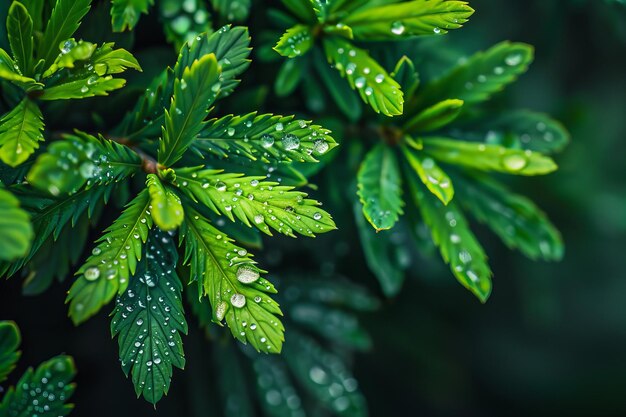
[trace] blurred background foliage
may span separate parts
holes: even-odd
[[[293,275],[331,279],[341,275],[368,288],[383,301],[377,312],[358,312],[362,327],[370,334],[371,350],[356,354],[352,369],[367,400],[371,416],[411,415],[420,416],[550,415],[624,415],[626,411],[626,328],[624,254],[626,250],[626,166],[622,144],[626,137],[626,5],[617,0],[471,0],[476,12],[465,27],[442,37],[416,40],[400,46],[426,57],[418,66],[424,79],[432,78],[455,60],[504,40],[528,42],[536,47],[536,59],[528,73],[496,98],[493,105],[546,111],[565,124],[573,137],[570,146],[556,158],[561,170],[547,177],[516,180],[515,189],[533,198],[548,214],[562,232],[567,248],[562,263],[534,263],[507,249],[486,230],[476,227],[494,268],[494,292],[486,305],[482,305],[451,278],[448,270],[437,257],[423,257],[409,247],[410,266],[403,289],[395,299],[385,300],[373,275],[366,267],[350,208],[352,196],[323,192],[331,182],[351,179],[355,176],[332,165],[311,180],[320,189],[311,191],[335,217],[342,230],[309,241],[276,239],[259,254],[259,260],[286,284]],[[185,341],[188,358],[186,374],[177,373],[170,395],[154,412],[148,404],[137,400],[117,367],[116,345],[110,341],[107,318],[102,315],[75,329],[67,319],[63,303],[67,284],[55,284],[44,296],[22,297],[20,279],[4,283],[0,298],[0,318],[15,320],[23,330],[24,363],[35,363],[59,351],[73,354],[78,365],[75,416],[109,416],[118,413],[135,416],[228,416],[216,389],[230,368],[217,365],[215,358],[230,340],[217,333],[207,345],[202,331],[192,331]],[[121,48],[132,44],[145,73],[131,74],[128,86],[112,99],[83,100],[78,111],[71,103],[61,103],[50,121],[58,130],[110,125],[122,116],[113,102],[138,95],[163,64],[173,62],[176,56],[166,42],[156,12],[142,18],[134,33],[111,36],[107,9],[101,6],[83,26],[83,37],[96,41],[115,39]],[[282,113],[304,108],[302,95],[279,99],[273,92],[270,84],[280,63],[263,63],[256,59],[244,76],[236,101],[230,100],[221,113],[261,110]],[[265,9],[268,2],[254,2],[250,22],[253,46],[260,47],[268,37]],[[330,116],[314,119],[341,134],[341,122]],[[236,355],[233,362],[245,367],[251,365]],[[345,142],[338,152],[349,153],[350,145]]]

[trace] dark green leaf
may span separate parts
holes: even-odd
[[[168,393],[174,367],[182,369],[186,366],[180,333],[188,333],[182,302],[182,284],[176,272],[178,254],[174,240],[164,232],[154,231],[150,235],[145,246],[144,255],[126,291],[117,298],[111,325],[112,337],[118,336],[120,360],[124,373],[128,376],[130,372],[137,396],[142,395],[150,403],[155,404]]]
[[[21,209],[18,199],[13,196],[9,191],[0,188],[0,259],[5,260],[13,260],[16,258],[24,256],[28,253],[33,237],[33,230],[30,223],[28,213]]]
[[[287,30],[280,39],[274,48],[274,50],[283,56],[290,58],[296,58],[306,53],[313,46],[314,40],[314,36],[309,26],[299,24]]]
[[[393,227],[403,212],[402,207],[404,203],[402,199],[402,180],[398,163],[396,156],[391,148],[383,144],[379,144],[368,152],[359,170],[357,178],[358,186],[358,194],[363,205],[363,214],[374,228],[378,231],[389,229]]]
[[[11,167],[15,167],[26,161],[31,154],[39,147],[39,142],[44,140],[42,132],[44,128],[43,117],[39,108],[36,103],[25,97],[16,107],[0,119],[0,159]]]
[[[433,131],[446,126],[457,118],[462,110],[464,102],[462,100],[454,99],[449,99],[438,103],[424,110],[406,122],[403,129],[408,133],[424,133]]]
[[[6,321],[0,321],[0,383],[6,380],[7,376],[11,373],[14,368],[16,363],[21,355],[21,353],[17,350],[21,342],[21,338],[19,330],[17,326],[14,322]]]
[[[150,6],[153,5],[153,0],[112,0],[111,11],[113,30],[117,32],[121,32],[125,30],[132,30],[139,20],[141,13],[147,14]]]
[[[11,5],[7,20],[7,33],[10,45],[16,61],[23,74],[30,75],[33,57],[33,21],[30,16],[27,9],[19,1],[14,1]]]
[[[433,194],[446,205],[452,200],[455,192],[452,182],[449,177],[436,163],[432,158],[428,157],[424,158],[416,151],[405,146],[403,146],[402,150],[409,164],[420,179]]]

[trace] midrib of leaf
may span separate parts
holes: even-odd
[[[123,245],[120,245],[113,259],[117,259],[121,253],[124,249],[127,243],[140,222],[141,219],[146,212],[150,204],[150,199],[147,199],[147,203],[145,204],[143,208],[140,212],[140,214],[135,220],[135,222],[132,228],[128,228],[128,232],[124,239]]]
[[[208,246],[202,237],[202,235],[197,227],[193,221],[186,222],[190,229],[194,231],[197,240],[201,243],[205,250],[205,253],[210,255],[210,257],[214,264],[218,269],[223,278],[221,281],[226,281],[234,291],[235,287],[231,284],[227,275],[221,266],[212,250],[210,246]],[[221,284],[220,282],[220,293],[221,291]],[[204,286],[204,282],[200,283]],[[211,303],[215,300],[210,300]]]
[[[198,101],[199,101],[200,95],[199,93],[196,93],[191,105],[190,109],[185,116],[184,122],[182,128],[179,129],[179,132],[173,146],[170,146],[170,151],[167,155],[167,157],[163,160],[168,161],[172,154],[177,148],[178,144],[180,141],[185,131],[192,113],[195,108]]]
[[[54,60],[55,55],[56,53],[58,56],[57,47],[61,40],[59,36],[62,32],[69,19],[66,18],[76,12],[74,9],[78,4],[80,8],[80,5],[78,1],[74,1],[71,6],[66,15],[66,17],[60,27],[56,31],[50,45],[48,51],[44,57],[44,62],[47,63]],[[52,17],[55,11],[53,8]],[[49,29],[46,25],[46,31]],[[57,4],[55,8],[59,7]]]

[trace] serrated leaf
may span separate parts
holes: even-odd
[[[77,131],[74,135],[68,134],[64,135],[62,140],[54,142],[47,148],[46,152],[38,156],[27,176],[28,182],[36,188],[57,195],[64,193],[74,193],[84,186],[89,187],[117,182],[133,175],[141,169],[142,163],[140,156],[127,147],[102,137],[97,138],[88,134]]]
[[[532,46],[521,43],[502,42],[483,52],[478,52],[465,62],[457,66],[441,78],[427,86],[418,98],[419,106],[424,107],[442,100],[453,98],[464,100],[467,105],[486,101],[495,93],[499,92],[507,85],[515,81],[519,75],[525,73],[533,59],[534,52]]]
[[[407,256],[406,248],[403,244],[399,243],[401,235],[397,228],[389,231],[375,232],[362,214],[362,205],[357,201],[354,206],[354,214],[360,239],[360,243],[365,255],[365,259],[369,268],[376,277],[384,293],[389,297],[395,296],[400,290],[404,281],[404,271],[408,265],[404,261]]]
[[[461,177],[462,181],[459,190],[460,201],[463,207],[498,235],[509,248],[519,250],[525,255],[533,260],[540,259],[548,261],[557,261],[562,258],[564,250],[562,239],[559,232],[550,222],[546,216],[532,201],[525,197],[514,193],[495,181],[482,177],[472,179]]]
[[[276,45],[273,49],[281,55],[290,58],[295,58],[304,54],[310,50],[314,42],[314,36],[311,31],[311,27],[305,25],[299,24],[287,30],[282,36]]]
[[[405,56],[403,56],[398,62],[391,76],[397,81],[405,95],[405,99],[409,99],[412,98],[420,83],[420,78],[412,60]]]
[[[479,138],[489,143],[517,149],[526,149],[546,154],[550,154],[561,151],[569,142],[570,136],[565,127],[559,122],[545,114],[524,110],[507,112],[483,122],[477,127],[469,127],[468,137]]]
[[[43,117],[39,108],[36,103],[25,97],[18,105],[0,119],[0,158],[5,163],[12,167],[16,167],[28,159],[31,154],[39,147],[39,142],[44,140],[42,132],[44,128]]]
[[[250,11],[251,4],[251,0],[239,0],[235,1],[229,0],[210,0],[214,10],[229,21],[232,22],[237,21],[241,21],[245,20],[248,16]]]
[[[373,227],[378,231],[392,228],[403,213],[402,207],[404,203],[402,197],[402,180],[397,159],[392,149],[383,144],[379,144],[369,151],[362,163],[357,176],[358,194],[363,205],[363,214]]]
[[[221,69],[221,80],[220,97],[224,97],[230,94],[240,81],[235,78],[249,66],[250,40],[247,28],[226,26],[214,33],[201,35],[192,42],[183,46],[174,69],[168,69],[157,77],[153,81],[132,111],[127,114],[122,125],[123,130],[130,140],[148,137],[152,138],[159,135],[164,116],[163,109],[170,106],[170,100],[174,90],[174,80],[182,77],[185,68],[189,67],[194,61],[208,54],[215,54]]]
[[[39,83],[33,78],[23,76],[19,71],[17,65],[13,59],[9,56],[5,50],[0,49],[0,79],[4,79],[9,81],[26,91],[40,89],[44,85]]]
[[[460,283],[469,290],[482,302],[486,302],[491,292],[492,285],[491,280],[492,273],[487,262],[487,257],[482,247],[470,229],[467,220],[454,201],[451,202],[446,206],[433,195],[425,191],[423,186],[414,178],[408,177],[408,183],[416,205],[419,209],[424,220],[431,232],[433,241],[439,247],[442,258],[450,267],[452,272]]]
[[[260,160],[265,162],[276,161],[286,161],[317,162],[316,157],[323,155],[338,145],[330,135],[330,131],[305,120],[295,120],[294,116],[283,116],[268,114],[259,115],[255,112],[242,116],[235,116],[231,115],[208,121],[193,143],[192,148],[201,154],[211,153],[219,157],[225,158],[232,154],[240,155],[253,160]]]
[[[43,90],[43,94],[38,99],[45,100],[78,99],[99,96],[107,96],[109,92],[122,88],[126,83],[124,79],[114,78],[110,76],[100,77],[92,75],[83,79],[73,81],[69,81]]]
[[[61,42],[71,37],[77,30],[83,17],[86,15],[90,8],[91,0],[57,0],[50,17],[47,23],[37,50],[37,60],[44,59],[43,69],[45,70],[52,64],[59,52],[59,46]]]
[[[14,322],[8,321],[0,321],[0,383],[6,380],[7,376],[13,371],[16,363],[22,354],[17,350],[21,342],[21,336],[18,328]]]
[[[349,369],[340,356],[324,348],[311,338],[301,333],[297,333],[296,337],[291,337],[285,347],[284,357],[297,381],[314,399],[333,411],[336,416],[366,417],[368,415],[366,402],[364,397],[358,389],[356,382]],[[333,386],[340,386],[344,388],[342,395],[338,397],[333,395]]]
[[[288,236],[295,237],[295,233],[310,237],[336,229],[331,216],[319,207],[320,203],[314,200],[308,199],[306,193],[295,191],[293,187],[283,186],[276,182],[264,181],[265,177],[247,177],[240,174],[232,174],[214,170],[204,170],[197,168],[184,168],[177,171],[177,184],[183,193],[219,214],[225,215],[232,221],[239,220],[249,227],[256,227],[264,233],[272,235],[270,228]]]
[[[342,22],[352,27],[355,38],[361,40],[394,40],[421,35],[444,34],[449,30],[460,28],[475,11],[465,1],[429,0],[415,0],[413,1],[383,5],[376,7],[366,7],[347,15]]]
[[[438,103],[422,111],[407,121],[404,127],[404,131],[408,133],[424,133],[436,130],[446,126],[455,120],[462,111],[464,102],[457,99],[449,99]]]
[[[199,61],[194,61],[190,67],[185,69],[181,78],[175,81],[170,110],[165,112],[165,122],[162,132],[162,137],[159,143],[158,160],[161,165],[169,167],[177,162],[201,130],[209,108],[217,96],[220,86],[219,78],[220,72],[215,55],[210,54],[203,57]]]
[[[154,4],[154,0],[112,0],[110,14],[111,12],[113,30],[116,32],[121,32],[125,30],[132,30],[138,22],[141,14],[148,14],[148,8]]]
[[[68,294],[67,300],[70,304],[69,313],[72,320],[75,324],[80,324],[99,311],[101,307],[111,301],[116,293],[123,294],[128,285],[129,276],[134,275],[138,262],[142,256],[142,248],[147,239],[149,230],[152,226],[152,219],[149,212],[150,200],[148,191],[144,189],[128,204],[118,219],[108,228],[104,232],[103,236],[97,240],[97,244],[91,255],[76,273],[78,277],[72,286]]]
[[[11,276],[26,264],[37,252],[50,236],[56,240],[69,223],[73,226],[86,211],[90,218],[96,207],[109,197],[113,189],[112,185],[88,189],[84,189],[72,195],[65,195],[54,197],[48,193],[42,193],[33,189],[17,188],[12,188],[11,192],[18,197],[23,209],[29,214],[34,232],[34,239],[28,253],[25,257],[11,263],[0,263],[0,275]]]
[[[399,84],[364,50],[356,47],[346,40],[336,37],[324,38],[324,49],[329,63],[335,66],[342,76],[347,79],[352,89],[357,90],[363,101],[369,104],[375,112],[390,116],[400,115],[403,111],[404,98]]]
[[[146,183],[150,196],[150,200],[152,208],[151,215],[155,223],[162,231],[167,231],[173,230],[180,226],[184,218],[184,213],[181,201],[177,194],[162,183],[156,174],[148,174]]]
[[[269,353],[280,353],[284,339],[284,328],[277,316],[282,314],[278,304],[267,295],[277,292],[271,283],[259,275],[265,271],[260,270],[245,249],[236,246],[230,238],[211,225],[201,213],[186,207],[185,220],[180,230],[181,244],[185,243],[185,264],[190,265],[192,281],[197,281],[202,293],[207,295],[212,307],[214,322],[219,323],[225,319],[234,337],[244,344],[249,343],[258,351]]]
[[[402,150],[406,159],[413,170],[428,189],[442,202],[446,205],[451,201],[454,196],[455,190],[451,180],[444,170],[441,169],[432,158],[428,157],[424,158],[418,153],[404,145]]]
[[[0,259],[5,260],[12,260],[26,255],[30,247],[34,235],[30,220],[28,213],[21,209],[18,199],[13,196],[10,192],[4,189],[0,189]]]
[[[75,376],[76,371],[73,359],[68,356],[58,356],[39,365],[36,370],[29,368],[23,375],[14,387],[9,388],[0,405],[0,416],[18,416],[59,417],[68,415],[73,410],[73,404],[64,404],[72,395],[75,389],[75,384],[71,382]]]
[[[178,257],[177,249],[174,241],[165,233],[156,230],[151,232],[144,249],[144,255],[126,291],[117,298],[111,325],[111,334],[118,337],[120,362],[127,377],[131,373],[137,396],[142,395],[150,403],[155,404],[168,393],[174,366],[183,370],[185,363],[181,333],[187,334],[187,327],[182,302],[182,284],[176,272]]]
[[[33,57],[33,21],[23,4],[15,0],[10,6],[7,21],[7,34],[10,46],[18,66],[23,74],[31,75],[30,73]]]
[[[550,157],[528,150],[511,149],[496,145],[460,141],[452,139],[433,137],[422,138],[424,152],[436,159],[443,162],[467,167],[485,171],[494,171],[517,175],[542,175],[555,171],[558,167]]]

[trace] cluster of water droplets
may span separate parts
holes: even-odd
[[[465,84],[465,88],[468,90],[472,90],[477,86],[475,85],[485,84],[489,81],[491,77],[499,78],[504,75],[508,75],[507,68],[513,68],[519,66],[523,61],[523,55],[520,53],[513,53],[506,56],[502,65],[498,65],[492,68],[492,73],[482,73],[476,76],[475,81],[467,81]]]
[[[311,41],[311,34],[307,31],[299,31],[290,36],[287,40],[287,45],[289,49],[291,49],[292,53],[297,56],[301,55],[304,52],[300,48],[301,45],[307,43]]]

